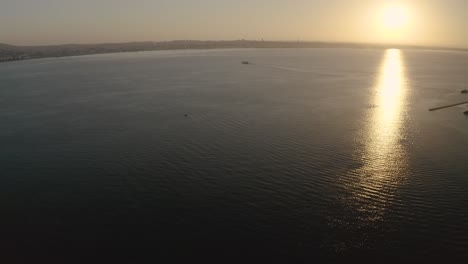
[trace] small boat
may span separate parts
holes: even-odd
[[[247,61],[242,61],[242,64],[246,65],[251,64]]]
[[[464,114],[467,115],[468,115],[468,111],[465,111]]]
[[[461,93],[464,94],[468,94],[468,90],[464,89],[466,90],[462,90]]]

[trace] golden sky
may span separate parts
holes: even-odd
[[[156,41],[181,39],[204,40],[223,40],[246,39],[322,41],[334,41],[411,44],[462,47],[468,47],[468,0],[296,0],[292,1],[278,0],[90,0],[0,0],[0,42],[19,45],[148,41]]]

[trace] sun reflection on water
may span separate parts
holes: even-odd
[[[355,171],[356,179],[353,186],[351,203],[361,224],[367,226],[374,226],[385,219],[387,210],[395,203],[398,196],[398,191],[405,178],[407,163],[405,144],[405,124],[407,88],[407,80],[401,51],[396,49],[390,49],[385,52],[375,87],[373,91],[373,103],[376,107],[369,113],[368,124],[363,135],[364,147],[361,152],[362,167]]]
[[[395,201],[399,188],[404,180],[404,174],[406,170],[406,152],[404,144],[405,121],[407,88],[407,80],[401,51],[396,49],[390,49],[385,52],[373,93],[373,103],[376,107],[369,113],[368,126],[364,128],[363,138],[364,147],[361,151],[362,166],[354,172],[356,177],[352,189],[351,203],[362,225],[374,225],[385,219],[386,211]]]
[[[380,75],[376,86],[374,103],[377,107],[372,115],[370,119],[370,123],[364,156],[364,171],[370,173],[372,178],[381,177],[391,177],[396,175],[403,162],[405,162],[404,152],[401,145],[405,109],[404,109],[407,90],[407,83],[401,51],[396,49],[391,49],[386,51],[380,71]]]
[[[343,189],[338,198],[340,206],[339,214],[330,218],[330,224],[336,231],[336,240],[331,240],[331,247],[340,250],[355,248],[372,247],[373,243],[379,242],[379,236],[385,231],[385,222],[398,202],[400,190],[405,181],[408,167],[407,163],[406,144],[407,100],[409,89],[402,52],[397,49],[389,49],[384,53],[375,84],[371,91],[370,104],[376,107],[369,110],[365,118],[365,125],[357,137],[356,158],[361,161],[358,167],[350,171],[343,179]]]

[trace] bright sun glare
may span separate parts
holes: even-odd
[[[408,22],[409,17],[407,8],[403,6],[399,6],[395,5],[397,6],[390,6],[386,7],[383,11],[382,18],[383,25],[387,28],[394,29],[399,29],[405,26]]]

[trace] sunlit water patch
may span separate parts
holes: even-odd
[[[403,55],[401,51],[396,49],[391,49],[384,52],[374,87],[370,92],[370,105],[374,106],[366,115],[368,121],[356,139],[356,144],[363,147],[356,148],[356,158],[360,160],[360,166],[342,178],[345,190],[341,195],[340,201],[343,212],[338,217],[334,215],[330,217],[331,226],[342,229],[342,234],[337,234],[337,238],[329,246],[333,249],[339,251],[348,251],[354,248],[373,247],[369,234],[384,233],[382,223],[386,221],[388,210],[399,198],[399,188],[405,181],[408,171],[406,136],[405,132],[407,119],[406,99],[410,89],[406,75]],[[352,235],[339,236],[351,231]]]

